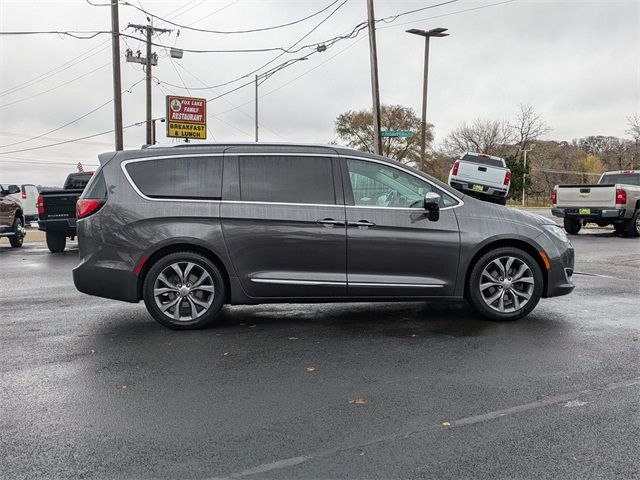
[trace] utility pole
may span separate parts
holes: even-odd
[[[535,146],[535,144],[532,144],[529,149],[523,149],[521,150],[523,154],[523,164],[524,170],[523,168],[522,190],[522,205],[524,208],[525,204],[525,195],[526,179],[527,157],[527,153],[531,151]]]
[[[421,131],[421,145],[420,170],[423,171],[426,160],[426,133],[427,119],[426,121],[427,105],[428,77],[429,51],[430,41],[430,37],[442,37],[450,35],[445,32],[449,29],[443,28],[436,28],[428,31],[417,29],[410,29],[405,32],[425,37],[424,65],[423,88],[422,108]]]
[[[258,76],[256,73],[255,78],[255,142],[259,142],[259,135],[258,130],[259,132],[258,113]]]
[[[120,63],[120,53],[118,0],[111,0],[111,21],[112,43],[112,58],[113,80],[114,110],[115,146],[116,151],[123,150],[123,131],[122,108],[121,68]]]
[[[146,85],[146,144],[150,145],[154,143],[154,138],[152,120],[152,66],[157,65],[158,61],[158,57],[156,53],[152,53],[152,35],[155,33],[170,33],[172,30],[153,27],[151,24],[147,25],[129,24],[127,28],[132,28],[145,34],[146,38],[146,57],[141,57],[141,52],[138,50],[136,57],[131,50],[127,50],[126,60],[129,62],[139,63],[145,65]]]
[[[380,110],[380,100],[378,75],[377,48],[375,26],[375,17],[373,0],[367,0],[368,23],[370,54],[371,80],[372,89],[373,111],[374,143],[374,152],[379,155],[382,155],[382,146],[380,134],[381,127]]]

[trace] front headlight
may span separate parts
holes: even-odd
[[[544,228],[546,232],[550,234],[564,243],[568,243],[570,241],[569,240],[564,230],[560,227],[556,225],[543,225],[543,229]]]

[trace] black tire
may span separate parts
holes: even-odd
[[[143,287],[143,298],[148,311],[155,320],[164,326],[172,329],[181,330],[195,329],[204,327],[214,323],[227,297],[226,285],[222,273],[212,261],[200,254],[186,251],[169,254],[157,260],[151,267],[145,277]],[[194,265],[187,274],[186,279],[179,277],[171,267],[176,264],[184,275],[188,264]],[[157,300],[154,291],[156,284],[163,290],[170,290],[159,294]],[[207,279],[200,285],[202,289],[194,287],[191,282],[197,283],[201,277]],[[162,273],[171,285],[159,279]],[[181,295],[178,286],[187,287]],[[167,306],[164,313],[160,305]],[[205,291],[203,287],[213,287]],[[209,304],[205,309],[201,304]],[[208,274],[208,279],[204,273]]]
[[[11,247],[18,248],[22,247],[24,239],[23,230],[23,223],[21,218],[17,217],[14,220],[12,231],[14,232],[14,236],[8,236]]]
[[[506,206],[507,199],[504,197],[500,197],[495,200],[495,203],[504,206]]]
[[[48,249],[53,253],[59,253],[65,250],[66,243],[66,236],[58,232],[54,232],[46,231],[46,241]]]
[[[514,247],[503,247],[490,251],[479,258],[473,266],[466,286],[467,298],[476,310],[483,316],[492,320],[503,321],[511,321],[519,319],[529,314],[535,307],[541,298],[544,287],[544,279],[541,268],[535,259],[526,252]],[[506,272],[506,277],[492,276],[493,280],[489,280],[483,273],[485,269],[499,271],[493,260],[500,262]],[[527,265],[521,277],[522,281],[511,281],[519,271],[522,265]],[[514,258],[512,264],[504,259]],[[489,287],[481,288],[481,279],[483,285],[492,285]],[[501,303],[504,311],[499,311]],[[490,298],[494,298],[493,302],[489,302]],[[515,296],[512,291],[518,292]],[[510,267],[507,272],[506,266]],[[499,279],[503,278],[504,282]]]
[[[632,237],[636,237],[640,236],[640,208],[634,212],[634,214],[631,219],[627,220],[624,224],[624,232],[627,236]]]
[[[626,227],[625,223],[614,223],[613,225],[614,229],[617,234],[624,234],[625,232],[625,227]]]
[[[567,233],[571,234],[572,235],[577,235],[580,230],[582,226],[582,223],[580,219],[576,219],[568,218],[564,217],[564,227]]]

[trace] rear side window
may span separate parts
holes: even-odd
[[[640,173],[627,174],[621,173],[616,174],[607,174],[603,175],[599,183],[602,184],[619,184],[636,185],[640,186]]]
[[[70,174],[67,178],[64,185],[63,189],[84,189],[92,177],[94,173],[88,172],[86,173],[82,173]]]
[[[336,204],[332,167],[332,160],[328,157],[302,156],[239,156],[240,196],[242,201],[295,203],[324,204]]]
[[[87,187],[83,193],[82,198],[95,199],[107,199],[107,190],[103,172],[99,171]]]
[[[503,160],[496,158],[487,157],[478,155],[465,154],[462,159],[464,161],[490,166],[499,167],[505,167]]]
[[[221,199],[222,157],[177,157],[163,159],[138,161],[127,164],[125,168],[133,182],[144,195],[153,198],[182,198],[205,199]]]

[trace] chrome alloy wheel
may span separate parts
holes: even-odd
[[[519,310],[529,302],[534,291],[535,281],[531,268],[521,259],[511,256],[504,256],[492,260],[484,269],[480,277],[479,287],[482,299],[492,309],[501,313],[509,313]]]
[[[176,321],[191,321],[197,319],[208,311],[214,300],[215,290],[212,277],[202,266],[192,262],[176,262],[163,269],[154,282],[154,296],[156,304],[163,314]]]
[[[637,215],[636,217],[635,226],[637,234],[640,235],[640,215]]]

